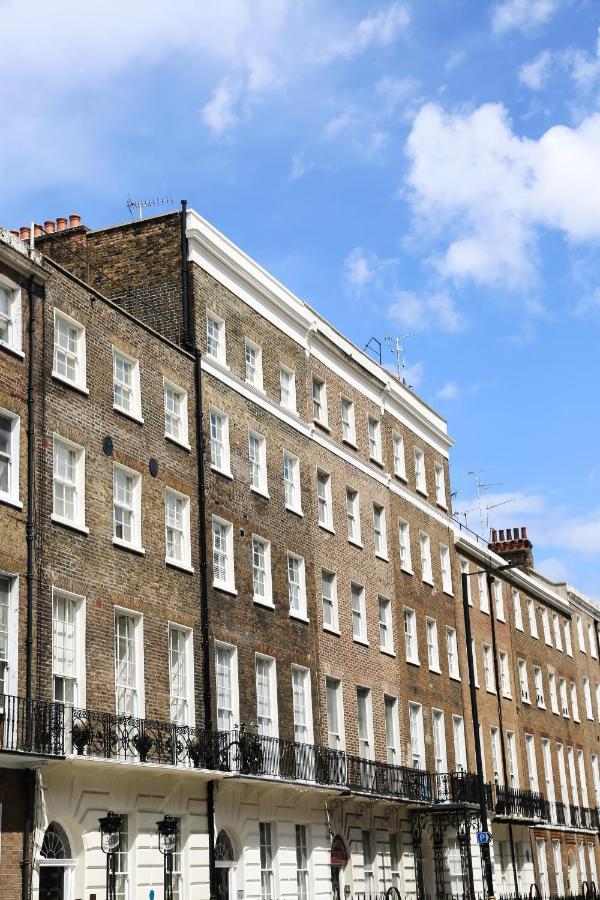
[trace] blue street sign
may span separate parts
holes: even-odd
[[[488,832],[478,831],[477,834],[477,843],[480,845],[486,845],[490,843],[492,839],[492,835]]]

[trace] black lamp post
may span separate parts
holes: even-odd
[[[101,848],[106,856],[106,894],[107,900],[116,900],[116,883],[115,862],[116,854],[119,848],[120,838],[121,816],[110,811],[104,816],[99,819],[101,838]]]
[[[177,840],[178,826],[178,820],[174,817],[165,814],[162,820],[157,822],[159,849],[163,856],[164,860],[164,900],[173,900],[173,858]]]

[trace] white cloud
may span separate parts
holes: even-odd
[[[372,259],[369,259],[361,248],[358,247],[351,251],[344,261],[343,268],[343,276],[346,283],[350,288],[361,289],[374,278],[375,272],[372,266]]]
[[[542,229],[558,230],[569,240],[577,242],[596,242],[600,237],[600,114],[590,115],[576,128],[554,126],[536,139],[521,137],[514,132],[506,110],[501,104],[486,104],[471,112],[448,113],[436,104],[428,104],[419,109],[406,145],[410,166],[407,178],[414,210],[420,223],[448,245],[437,263],[442,274],[452,278],[471,278],[478,282],[520,288],[531,283],[535,277],[537,238]]]
[[[558,583],[567,581],[568,577],[567,568],[563,560],[555,557],[547,557],[547,558],[536,560],[535,565],[536,569],[547,578]]]
[[[371,47],[383,47],[391,44],[406,31],[410,18],[407,6],[401,2],[393,2],[371,15],[366,17],[350,28],[345,24],[337,29],[331,28],[329,32],[321,31],[312,46],[307,47],[308,56],[321,63],[327,63],[340,58],[350,59],[364,52]]]
[[[465,49],[460,49],[450,52],[444,65],[444,69],[448,72],[451,72],[460,67],[466,59],[467,55]]]
[[[519,77],[520,81],[532,90],[536,91],[541,89],[544,85],[551,71],[553,60],[553,54],[548,50],[544,50],[530,62],[523,65],[519,72]]]
[[[558,9],[558,0],[503,0],[496,4],[493,12],[492,25],[495,34],[501,35],[512,30],[517,30],[527,32],[547,23]]]
[[[290,167],[290,180],[297,180],[301,178],[311,170],[314,168],[314,164],[308,159],[303,152],[298,152],[292,156]]]
[[[457,399],[460,395],[460,389],[456,382],[448,381],[437,391],[435,397],[439,400],[450,400]]]
[[[240,86],[225,78],[216,87],[211,100],[202,108],[202,116],[205,123],[216,136],[221,136],[237,122],[239,114],[237,108],[241,93]]]
[[[482,500],[484,520],[489,516],[489,523],[491,528],[505,528],[508,523],[516,523],[528,527],[533,520],[538,520],[545,512],[547,508],[547,500],[540,494],[519,491],[511,492],[506,491],[500,492],[489,492]],[[473,530],[480,532],[480,519],[479,504],[475,495],[466,499],[455,502],[454,511],[462,522],[467,515],[467,525]]]
[[[402,371],[402,377],[403,379],[409,387],[417,389],[421,385],[424,375],[424,364],[420,361],[411,364],[406,362]]]
[[[439,330],[452,333],[460,332],[464,326],[463,320],[451,296],[445,292],[437,292],[429,294],[421,295],[403,291],[397,291],[394,302],[389,306],[388,315],[398,324],[404,328],[416,330]]]

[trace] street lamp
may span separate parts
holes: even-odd
[[[99,822],[101,837],[101,848],[106,856],[106,894],[107,900],[116,900],[116,883],[115,860],[120,841],[121,816],[109,810],[105,816],[100,818]]]
[[[164,859],[164,900],[173,900],[173,858],[177,840],[178,824],[178,819],[172,816],[165,815],[162,820],[157,822],[159,849]]]

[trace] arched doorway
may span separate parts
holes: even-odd
[[[74,865],[69,840],[62,826],[56,822],[51,822],[46,829],[40,851],[39,866],[39,885],[38,894],[39,900],[70,900],[70,878],[71,870]]]
[[[568,880],[569,893],[576,896],[579,892],[579,885],[576,860],[575,854],[573,850],[569,850],[567,856]]]
[[[344,896],[345,872],[348,861],[348,852],[344,840],[340,835],[336,835],[332,840],[331,849],[331,879],[333,900],[343,900]]]
[[[234,886],[233,882],[235,865],[235,855],[233,845],[229,836],[225,830],[221,829],[218,834],[215,849],[216,888],[217,900],[231,900],[234,896]]]

